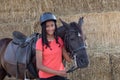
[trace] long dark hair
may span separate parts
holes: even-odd
[[[46,22],[45,22],[41,24],[42,28],[42,45],[44,46],[45,45],[47,49],[48,46],[51,50],[51,48],[47,39],[46,24]],[[54,37],[56,41],[57,44],[59,44],[59,48],[61,46],[59,42],[58,41],[57,26],[56,22],[57,21],[51,20],[54,21],[55,27]]]

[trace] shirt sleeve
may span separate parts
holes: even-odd
[[[41,38],[37,40],[36,45],[36,50],[38,50],[42,51],[42,39]]]

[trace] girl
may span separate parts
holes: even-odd
[[[64,48],[63,42],[61,38],[57,35],[57,30],[56,19],[55,15],[49,12],[44,12],[46,13],[42,13],[44,14],[40,16],[40,23],[42,27],[42,38],[38,39],[37,43],[36,44],[36,60],[37,68],[39,69],[39,73],[38,73],[40,80],[65,80],[66,74],[66,72],[64,66],[62,62],[62,56],[69,62],[71,61],[69,56],[68,55],[68,54]]]

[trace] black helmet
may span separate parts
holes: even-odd
[[[40,24],[41,24],[49,20],[53,20],[56,21],[56,16],[50,12],[44,12],[46,13],[42,13],[44,14],[40,16]]]

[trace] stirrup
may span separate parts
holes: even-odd
[[[24,80],[31,80],[27,78],[27,70],[25,70],[24,77],[25,77]]]

